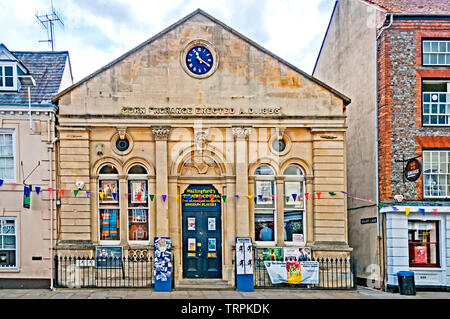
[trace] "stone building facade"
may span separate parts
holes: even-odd
[[[361,130],[367,126],[365,116],[353,113],[354,107],[349,110],[349,139],[348,156],[360,155],[367,160],[376,157],[376,168],[365,175],[370,184],[370,191],[360,193],[353,187],[362,181],[361,174],[349,163],[349,190],[357,196],[371,199],[376,198],[378,205],[350,204],[350,244],[362,242],[354,245],[359,262],[361,283],[397,290],[397,272],[403,270],[413,270],[417,286],[448,288],[450,271],[448,238],[450,225],[449,190],[450,171],[448,171],[450,139],[449,129],[450,55],[447,61],[450,26],[449,21],[450,7],[446,1],[428,1],[425,5],[412,2],[374,0],[370,1],[349,0],[338,2],[313,75],[348,93],[354,103],[361,103],[361,109],[370,111],[371,130]],[[330,76],[329,67],[334,63],[343,68],[348,67],[358,60],[364,74],[361,78],[355,74],[338,84],[343,74]],[[421,177],[412,181],[407,179],[404,172],[408,159],[416,158],[421,169]],[[356,11],[361,15],[357,22],[340,34],[339,22],[349,21]],[[373,150],[362,152],[354,146],[368,140]],[[377,216],[377,225],[362,224],[362,218]],[[338,53],[329,53],[331,46],[340,48]],[[350,40],[353,46],[350,53],[347,46]],[[357,85],[358,81],[369,86]]]
[[[56,247],[58,255],[94,255],[97,246],[122,246],[125,257],[131,254],[152,254],[154,236],[170,236],[175,260],[175,282],[178,287],[186,285],[187,279],[194,278],[201,285],[201,278],[215,278],[227,286],[234,286],[234,246],[236,236],[250,236],[255,247],[311,246],[314,255],[349,255],[346,204],[343,193],[346,183],[346,105],[350,102],[348,98],[288,63],[201,10],[197,10],[160,33],[54,97],[53,101],[58,104],[58,189],[64,189],[58,209],[58,235]],[[200,264],[208,252],[209,269],[202,272],[189,268],[194,257]],[[208,231],[215,230],[214,236],[207,241],[199,230],[208,217]],[[193,199],[212,209],[188,209]],[[285,225],[290,221],[299,228],[287,235]],[[216,244],[210,247],[210,239]]]

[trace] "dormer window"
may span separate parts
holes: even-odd
[[[0,66],[0,90],[3,91],[16,91],[17,89],[17,70],[16,63],[1,63]]]

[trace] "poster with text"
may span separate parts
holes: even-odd
[[[287,280],[288,283],[292,283],[296,284],[302,282],[301,263],[299,262],[286,262]]]
[[[166,237],[155,237],[154,240],[154,277],[156,281],[166,282],[170,281],[171,275],[172,266],[171,261],[171,242],[170,238]]]
[[[283,261],[283,248],[281,247],[274,247],[266,248],[258,247],[255,252],[256,258],[256,269],[260,269],[264,267],[263,261]]]
[[[252,243],[251,238],[245,237],[236,237],[236,274],[240,275],[249,274],[253,274],[253,267],[251,267],[251,272],[249,272],[248,262],[253,263],[251,253],[251,247]],[[250,246],[250,256],[249,256],[247,251],[249,246]]]
[[[99,268],[121,268],[122,266],[123,250],[123,246],[96,246],[96,262],[97,260],[96,267]]]
[[[282,262],[264,261],[264,265],[267,271],[272,284],[288,283],[293,284],[319,284],[319,263],[315,261],[313,262],[309,261],[299,262]]]
[[[264,261],[264,265],[267,271],[272,284],[286,283],[287,279],[286,262],[278,261]]]
[[[414,262],[417,264],[426,264],[427,262],[427,247],[425,246],[415,246],[415,258]]]
[[[284,261],[289,262],[311,261],[311,249],[308,247],[284,247]]]

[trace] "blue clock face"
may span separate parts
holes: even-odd
[[[213,66],[214,62],[213,56],[207,48],[203,46],[195,46],[189,50],[186,56],[186,65],[189,70],[194,74],[201,75],[205,74],[211,70]]]

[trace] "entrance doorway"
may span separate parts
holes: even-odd
[[[221,211],[221,197],[217,190],[211,185],[190,185],[182,196],[182,229],[183,251],[183,270],[184,278],[222,278]]]

